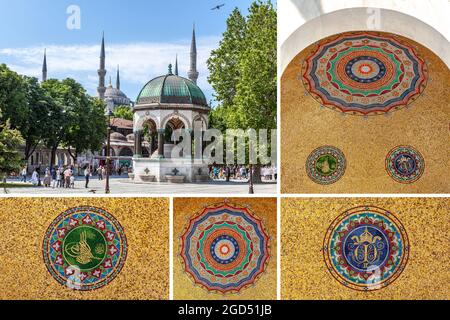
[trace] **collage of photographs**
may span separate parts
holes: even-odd
[[[220,0],[110,1],[106,0],[0,0],[0,179],[0,300],[33,300],[247,301],[247,308],[239,314],[249,314],[248,301],[355,300],[450,300],[450,107],[450,1],[444,0]],[[187,304],[179,313],[186,315],[203,312]],[[271,313],[263,308],[255,312]]]

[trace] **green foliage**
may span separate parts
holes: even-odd
[[[211,74],[209,80],[216,93],[215,98],[221,104],[210,113],[211,126],[222,130],[226,128],[257,129],[276,129],[277,91],[277,48],[276,44],[277,30],[277,24],[276,11],[270,1],[255,1],[249,9],[249,14],[245,19],[236,8],[227,21],[227,29],[220,44],[218,49],[213,51],[208,62],[208,67]]]
[[[219,48],[213,51],[208,62],[208,66],[210,73],[209,81],[216,92],[215,97],[220,105],[212,110],[209,117],[211,126],[225,133],[225,129],[269,129],[276,129],[277,124],[277,15],[271,1],[263,1],[259,0],[252,3],[247,17],[243,17],[236,8],[227,20],[227,28],[220,43]],[[270,153],[270,135],[267,148]]]
[[[101,100],[88,96],[83,86],[72,79],[59,80],[51,79],[40,84],[36,78],[19,75],[9,69],[6,65],[2,64],[0,68],[0,123],[4,136],[7,129],[11,131],[12,143],[19,141],[14,136],[17,132],[24,147],[25,159],[29,158],[39,144],[43,144],[52,150],[51,163],[54,163],[55,156],[57,148],[63,146],[67,147],[75,161],[78,154],[88,150],[99,151],[106,135],[106,119],[104,113],[105,105]],[[10,155],[11,168],[16,168],[14,158]]]
[[[237,83],[237,92],[233,102],[236,107],[234,119],[240,127],[244,129],[251,128],[258,129],[263,128],[272,129],[276,128],[277,104],[277,19],[276,12],[270,2],[264,3],[258,1],[251,5],[245,31],[245,45],[239,62],[240,76]]]
[[[42,140],[42,138],[46,135],[50,122],[48,118],[49,106],[50,102],[48,97],[36,78],[32,77],[23,76],[23,85],[27,102],[27,106],[26,111],[27,117],[20,129],[21,134],[25,141],[25,159],[28,159],[34,151],[37,146]]]
[[[100,151],[105,140],[107,133],[107,129],[106,122],[107,124],[107,119],[105,115],[105,103],[101,100],[97,98],[90,97],[90,103],[91,107],[89,125],[91,126],[90,135],[90,143],[88,149],[92,151]]]
[[[21,155],[18,150],[23,141],[19,131],[11,128],[8,120],[5,125],[0,125],[0,179],[2,179],[8,175],[14,172],[18,173],[24,164]]]
[[[79,153],[89,150],[100,150],[102,142],[106,135],[106,119],[104,113],[105,106],[103,102],[95,98],[89,97],[82,86],[73,79],[69,78],[61,81],[52,79],[42,84],[51,98],[51,106],[49,116],[49,120],[52,124],[48,133],[44,140],[46,145],[54,151],[60,145],[66,146],[74,159],[74,161]],[[52,153],[52,160],[54,156]]]
[[[215,96],[216,100],[221,102],[221,105],[225,108],[233,106],[233,100],[236,94],[237,85],[240,75],[239,61],[244,48],[245,39],[244,34],[246,22],[245,19],[236,7],[230,16],[227,20],[227,28],[223,35],[223,39],[221,40],[218,48],[212,51],[207,63],[210,74],[208,80],[212,86],[215,92]]]
[[[11,128],[20,130],[23,127],[27,120],[28,114],[26,110],[27,108],[27,103],[22,78],[15,72],[10,70],[5,64],[0,64],[0,112],[1,116],[0,123],[4,125],[9,118]]]
[[[73,104],[70,100],[71,99],[70,88],[61,81],[55,79],[51,79],[44,82],[41,86],[44,88],[49,99],[48,119],[49,123],[47,134],[43,137],[43,141],[46,146],[51,149],[53,154],[58,147],[63,142],[66,137],[66,132],[68,131],[72,121],[70,112],[68,112]]]
[[[113,113],[113,116],[116,118],[120,118],[128,120],[133,120],[133,111],[131,107],[126,105],[122,105],[116,107]]]

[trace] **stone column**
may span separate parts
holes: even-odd
[[[158,157],[160,158],[164,158],[164,139],[165,129],[159,129],[157,130],[158,136]]]
[[[186,131],[186,136],[188,136],[190,138],[189,149],[188,148],[189,153],[187,154],[183,154],[183,157],[187,157],[191,159],[194,157],[194,151],[192,147],[192,144],[194,136],[194,130],[192,129],[185,129]]]
[[[134,156],[135,158],[139,158],[142,157],[142,131],[140,130],[135,132],[134,131],[135,142],[134,140],[134,145],[135,149]]]

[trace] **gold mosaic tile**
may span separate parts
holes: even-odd
[[[320,103],[307,94],[301,79],[303,61],[315,47],[315,44],[300,52],[291,62],[285,70],[281,78],[281,168],[282,176],[281,183],[282,193],[450,193],[450,172],[444,168],[449,166],[450,152],[449,120],[450,116],[450,71],[442,61],[431,51],[418,43],[396,35],[396,38],[411,45],[426,62],[428,70],[428,82],[422,95],[408,107],[382,115],[372,115],[366,118],[361,116],[348,115],[326,108],[321,108]],[[347,161],[347,168],[342,178],[333,184],[325,185],[318,184],[309,179],[305,167],[306,160],[312,151],[321,146],[330,145],[338,148],[344,153]],[[410,184],[398,183],[389,176],[385,168],[385,159],[390,150],[399,145],[410,145],[421,153],[425,162],[425,170],[420,179]]]
[[[0,203],[0,287],[0,299],[135,299],[169,299],[169,198],[1,198]],[[128,242],[128,251],[124,267],[112,282],[98,289],[90,291],[76,291],[59,284],[47,270],[43,260],[42,248],[44,236],[50,224],[60,213],[70,208],[85,205],[103,208],[115,217],[123,227]]]
[[[286,198],[282,200],[281,259],[281,289],[282,299],[450,299],[450,274],[447,269],[450,263],[448,235],[450,231],[450,201],[445,198],[309,198],[302,199]],[[396,280],[387,286],[375,291],[358,291],[347,287],[337,281],[327,269],[324,259],[322,248],[327,230],[335,218],[345,211],[354,207],[367,205],[380,207],[393,213],[401,221],[408,235],[410,247],[409,259],[404,270]]]
[[[202,299],[214,300],[269,299],[276,299],[276,266],[277,230],[276,226],[277,218],[277,207],[275,198],[174,198],[174,205],[174,299],[178,300],[185,299],[201,300]],[[263,225],[270,238],[270,257],[266,269],[256,281],[254,285],[243,289],[238,293],[211,293],[202,287],[195,285],[193,279],[184,271],[184,267],[180,253],[181,247],[181,237],[185,230],[190,218],[202,211],[206,206],[217,205],[225,201],[231,205],[235,205],[239,207],[248,207],[252,213],[262,220]]]

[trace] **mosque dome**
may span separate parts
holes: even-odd
[[[111,137],[110,135],[111,140],[120,141],[127,141],[127,138],[122,134],[118,132],[115,132],[111,133]]]
[[[111,86],[110,86],[106,88],[105,93],[105,97],[122,97],[127,98],[127,96],[120,90]]]
[[[116,88],[115,88],[111,85],[110,85],[106,88],[105,92],[104,97],[105,95],[105,101],[112,101],[115,106],[120,105],[129,105],[131,101],[130,100],[120,89]]]
[[[170,66],[169,69],[169,74],[154,78],[145,85],[138,96],[136,104],[147,104],[151,103],[172,104],[190,104],[208,107],[208,104],[205,96],[201,89],[192,81],[186,78],[172,74]]]

